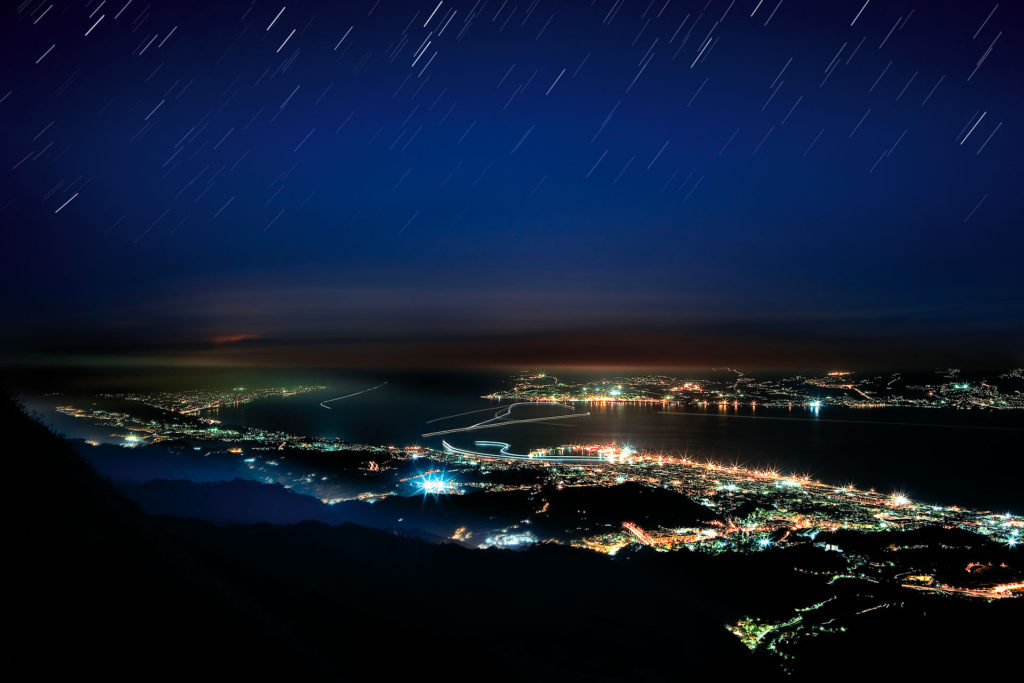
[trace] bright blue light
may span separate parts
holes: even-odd
[[[435,496],[452,492],[452,481],[446,478],[442,475],[424,475],[418,478],[417,485],[418,489],[424,493],[424,495],[430,494]]]
[[[759,545],[763,548],[769,547],[771,544],[771,540],[767,538],[763,538],[759,540]]]
[[[444,482],[440,480],[429,480],[422,482],[421,487],[425,492],[436,494],[444,492],[446,488],[446,486]]]

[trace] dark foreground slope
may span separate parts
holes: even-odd
[[[352,500],[329,504],[282,486],[237,478],[231,481],[195,483],[185,480],[152,480],[141,483],[117,481],[116,488],[150,514],[202,519],[225,524],[292,524],[304,521],[318,521],[333,525],[349,522],[379,529],[393,529],[405,536],[416,535],[435,541],[445,541],[459,526],[472,530],[474,548],[488,535],[505,530],[529,517],[529,530],[540,538],[567,541],[588,534],[604,533],[619,528],[626,510],[630,519],[646,527],[689,527],[721,517],[682,494],[632,483],[603,487],[542,487],[538,493],[522,491],[475,491],[464,495],[442,496],[392,496],[374,503]],[[129,457],[146,457],[149,451],[133,448]]]
[[[36,676],[100,673],[109,678],[316,676],[329,679],[423,676],[501,679],[671,679],[727,665],[733,673],[767,675],[709,611],[684,590],[652,595],[638,568],[564,548],[550,547],[524,553],[480,551],[427,543],[353,525],[329,526],[322,524],[216,526],[207,522],[148,516],[99,477],[61,440],[6,401],[1,410],[9,490],[25,492],[21,499],[9,497],[8,527],[13,529],[7,564],[15,570],[9,584],[18,600],[6,613],[18,636],[9,651]]]
[[[865,676],[941,680],[990,678],[1015,656],[1024,600],[989,602],[926,595],[884,583],[828,580],[839,555],[806,545],[751,554],[663,553],[626,549],[612,559],[555,545],[524,552],[482,551],[425,542],[351,524],[220,524],[179,517],[148,515],[92,470],[68,445],[5,401],[0,408],[7,479],[9,595],[6,619],[17,637],[7,645],[15,661],[39,677],[99,674],[111,679],[226,676],[261,680],[313,676],[321,680],[416,677],[498,680],[678,680],[702,675],[720,680],[774,680],[784,668],[797,680],[862,680]],[[785,648],[786,659],[760,649],[753,655],[723,627],[752,614],[776,623],[792,619],[795,608],[827,602],[834,629],[810,635]],[[907,533],[926,567],[931,559],[963,568],[969,561],[1016,564],[1013,551],[988,547],[982,538],[934,529]],[[208,494],[223,489],[180,483],[160,490],[220,514]],[[832,541],[870,555],[893,537],[845,533]],[[298,495],[264,486],[275,501],[286,492],[294,520],[310,513]],[[244,489],[245,498],[256,510],[259,493]],[[188,511],[165,496],[166,510]],[[560,500],[571,512],[573,499]]]

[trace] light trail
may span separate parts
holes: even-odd
[[[454,414],[436,418],[427,421],[423,424],[428,424],[452,418],[494,410],[494,406],[491,407]],[[520,402],[512,405],[534,404],[545,405],[555,405],[566,408],[571,410],[575,410],[575,407],[566,405],[559,403],[551,403],[547,401],[530,401],[526,402]]]
[[[454,414],[436,418],[427,421],[423,424],[430,424],[436,422],[441,421],[452,418],[457,417],[489,411],[495,409],[492,405],[491,407],[475,410]]]
[[[451,430],[452,431],[462,431],[463,429],[480,428],[502,418],[510,415],[513,408],[524,405],[531,405],[556,406],[566,408],[571,411],[575,411],[575,407],[562,404],[543,401],[520,401],[499,409],[492,418],[477,423],[466,428]],[[493,410],[493,405],[492,407],[460,413],[433,419],[423,424],[428,424],[450,418]],[[436,434],[450,433],[442,431],[431,433]],[[504,424],[510,424],[513,422],[505,422]],[[425,434],[421,436],[428,436],[431,434]]]
[[[379,385],[366,389],[347,395],[327,400],[320,403],[321,406],[329,410],[333,409],[325,404],[352,397],[378,389],[389,383],[385,381]]]
[[[810,423],[818,423],[822,422],[837,423],[864,424],[891,426],[937,427],[1005,431],[1024,431],[1022,428],[978,425],[963,425],[939,423],[935,424],[885,421],[851,420],[820,418],[806,418],[771,416],[737,415],[710,413],[698,413],[666,410],[659,413],[663,414],[681,416],[691,416],[769,420],[786,421],[800,421]]]
[[[513,408],[524,405],[542,405],[546,406],[551,405],[555,405],[567,408],[574,411],[575,407],[565,406],[555,403],[539,403],[531,401],[527,401],[523,402],[518,402],[508,405],[503,412],[500,411],[492,418],[472,426],[479,426],[491,423],[502,418],[509,416],[511,413]]]
[[[509,425],[536,422],[590,416],[589,412],[585,413],[577,413],[565,415],[513,420],[495,423],[491,421],[480,423],[466,427],[438,431],[421,434],[421,437],[428,437],[461,432],[498,427]]]
[[[505,442],[489,441],[476,441],[474,445],[483,446],[501,447],[497,453],[489,453],[458,448],[453,446],[445,440],[441,441],[446,452],[450,454],[462,455],[493,460],[516,460],[536,462],[543,462],[566,463],[576,462],[607,463],[605,458],[598,456],[533,456],[522,454],[517,454],[509,452],[510,444]]]

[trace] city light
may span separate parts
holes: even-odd
[[[439,474],[430,473],[419,476],[415,486],[425,495],[432,495],[434,496],[450,494],[455,492],[452,480]]]
[[[645,449],[634,443],[562,443],[516,453],[509,442],[478,439],[471,450],[441,440],[439,446],[362,446],[333,439],[318,439],[266,429],[235,426],[214,416],[228,397],[234,406],[239,393],[193,392],[134,394],[123,398],[174,413],[158,419],[136,415],[132,411],[60,406],[57,412],[107,425],[108,433],[142,447],[183,440],[202,443],[205,454],[240,455],[257,480],[311,493],[328,506],[355,500],[380,505],[390,497],[420,496],[426,512],[435,498],[472,492],[521,492],[529,510],[509,519],[450,519],[451,527],[429,531],[468,547],[523,549],[538,543],[557,543],[611,555],[631,546],[643,546],[653,552],[697,552],[709,554],[779,552],[802,546],[807,553],[829,553],[836,563],[831,569],[797,567],[819,576],[827,583],[861,581],[868,593],[876,583],[903,590],[989,601],[1022,596],[1020,568],[999,566],[983,555],[996,547],[1005,553],[1018,547],[1024,522],[1019,515],[913,502],[906,493],[824,483],[807,474],[781,472]],[[662,496],[680,495],[706,511],[690,523],[624,508],[614,508],[621,518],[589,514],[589,505],[569,508],[578,513],[574,524],[553,532],[550,517],[567,512],[552,492],[616,487],[628,500],[641,486]],[[817,606],[798,609],[797,617],[774,620],[749,618],[730,628],[750,647],[775,651],[808,627],[826,630],[838,617],[828,609],[816,616]],[[979,538],[968,572],[941,573],[945,566],[921,559],[929,543],[913,533],[967,532]],[[336,486],[337,473],[318,466],[315,474],[298,471],[290,452],[329,453],[331,462],[357,455],[348,466],[368,487],[354,495],[349,484]],[[672,378],[645,377],[633,383],[623,380],[617,402],[646,402],[643,391],[662,392]],[[570,396],[537,394],[495,407],[496,427],[518,407],[575,400]],[[706,388],[715,400],[701,403],[699,409],[730,417],[743,410],[739,401],[718,388]],[[867,535],[884,531],[887,539],[879,550],[863,551],[844,542],[837,532]],[[620,384],[591,383],[586,396],[609,402]],[[793,394],[792,403],[816,410],[824,401]],[[247,400],[282,395],[280,389],[252,391]],[[565,391],[567,383],[548,381],[537,392]],[[400,467],[418,467],[416,472],[402,476]]]

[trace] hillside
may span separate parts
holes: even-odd
[[[634,592],[641,576],[628,565],[566,548],[546,547],[523,553],[469,550],[450,545],[435,545],[349,524],[231,525],[148,515],[90,469],[64,441],[5,402],[3,409],[7,461],[25,498],[16,509],[14,580],[28,599],[11,616],[20,626],[16,655],[41,676],[99,670],[116,679],[142,675],[317,676],[332,679],[375,675],[408,676],[442,668],[447,676],[518,680],[573,679],[674,679],[681,659],[689,670],[712,670],[723,660],[735,671],[752,671],[753,660],[710,611],[680,589],[666,590],[655,599]]]

